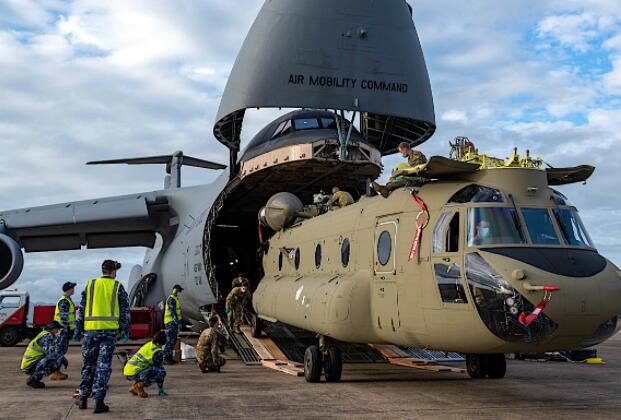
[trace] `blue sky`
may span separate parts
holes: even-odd
[[[227,162],[226,150],[211,137],[218,102],[236,54],[263,1],[164,0],[0,0],[0,175],[0,208],[5,209],[159,189],[164,181],[162,168],[134,167],[103,168],[83,166],[87,160],[169,153],[178,150],[210,160]],[[413,2],[414,16],[428,65],[435,99],[438,131],[421,149],[428,154],[446,155],[448,141],[458,135],[470,135],[482,151],[502,157],[509,155],[514,146],[529,150],[555,166],[594,163],[598,170],[587,186],[578,185],[562,188],[582,212],[583,218],[601,252],[621,265],[621,211],[617,192],[621,157],[621,131],[617,126],[621,118],[621,2],[614,0],[523,0],[518,2],[423,0]],[[60,285],[67,280],[82,282],[95,275],[103,257],[117,257],[128,268],[142,260],[142,250],[118,250],[27,254],[25,271],[16,286],[32,291],[35,301],[55,301]],[[242,134],[245,142],[278,113],[274,111],[251,111]],[[211,182],[214,173],[186,168],[185,185]],[[389,168],[397,158],[387,158],[385,163]]]

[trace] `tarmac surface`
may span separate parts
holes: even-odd
[[[0,419],[61,419],[100,418],[123,419],[273,418],[375,418],[496,419],[500,418],[523,419],[621,419],[621,334],[598,347],[598,355],[604,358],[605,365],[593,365],[558,362],[508,361],[508,373],[504,380],[471,380],[466,374],[444,373],[431,373],[379,363],[373,364],[349,364],[344,367],[343,382],[335,384],[307,384],[303,377],[295,377],[259,366],[245,366],[240,360],[230,360],[220,373],[201,374],[194,363],[188,362],[169,367],[166,381],[167,397],[158,397],[156,386],[148,389],[155,394],[145,400],[128,394],[129,383],[122,375],[121,362],[115,358],[112,377],[106,401],[112,409],[109,414],[93,415],[91,399],[88,410],[80,410],[72,404],[72,394],[79,381],[81,362],[80,347],[72,346],[69,351],[69,380],[61,382],[53,382],[46,378],[47,389],[35,390],[26,386],[26,376],[19,371],[20,360],[25,347],[0,348]],[[137,346],[119,345],[118,349],[137,349]],[[235,357],[233,350],[227,349],[227,357]]]

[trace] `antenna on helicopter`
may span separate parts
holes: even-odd
[[[108,160],[86,162],[88,165],[121,164],[136,165],[161,164],[166,164],[166,174],[164,189],[181,188],[181,167],[185,165],[199,168],[219,170],[226,169],[225,165],[189,156],[184,156],[183,151],[177,151],[171,155],[131,158]]]

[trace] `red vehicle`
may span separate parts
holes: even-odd
[[[14,346],[24,339],[33,337],[48,323],[54,319],[55,305],[43,305],[35,306],[33,312],[33,320],[30,326],[27,321],[29,310],[29,296],[27,292],[6,290],[0,292],[0,346]],[[130,310],[130,338],[137,339],[151,337],[161,328],[161,311],[150,308],[136,308]]]

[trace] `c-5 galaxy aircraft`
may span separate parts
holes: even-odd
[[[0,212],[0,288],[8,287],[18,279],[23,265],[22,249],[27,252],[137,246],[149,247],[142,265],[133,267],[130,278],[130,296],[133,305],[157,305],[177,282],[187,290],[181,297],[185,315],[195,321],[202,320],[201,311],[221,300],[237,271],[249,275],[256,290],[254,333],[258,334],[262,323],[279,321],[320,334],[319,346],[310,346],[305,353],[305,377],[318,382],[323,371],[328,382],[341,379],[341,360],[338,347],[326,338],[359,343],[388,343],[466,353],[468,371],[473,378],[501,378],[506,373],[503,353],[574,349],[595,345],[618,331],[617,314],[621,313],[621,272],[595,250],[574,206],[551,186],[586,180],[593,168],[541,169],[533,165],[493,166],[436,156],[416,171],[432,181],[419,188],[399,188],[387,198],[369,195],[368,184],[382,173],[381,157],[395,152],[402,141],[417,146],[432,137],[436,127],[429,77],[409,5],[404,0],[267,0],[242,46],[223,95],[214,129],[215,138],[231,151],[228,167],[177,154],[173,155],[92,163],[167,164],[166,188],[160,191],[11,211]],[[244,115],[248,108],[297,108],[265,126],[239,156]],[[336,185],[361,199],[352,206],[318,215],[304,208],[316,193]],[[179,175],[183,164],[224,171],[212,185],[182,188]]]

